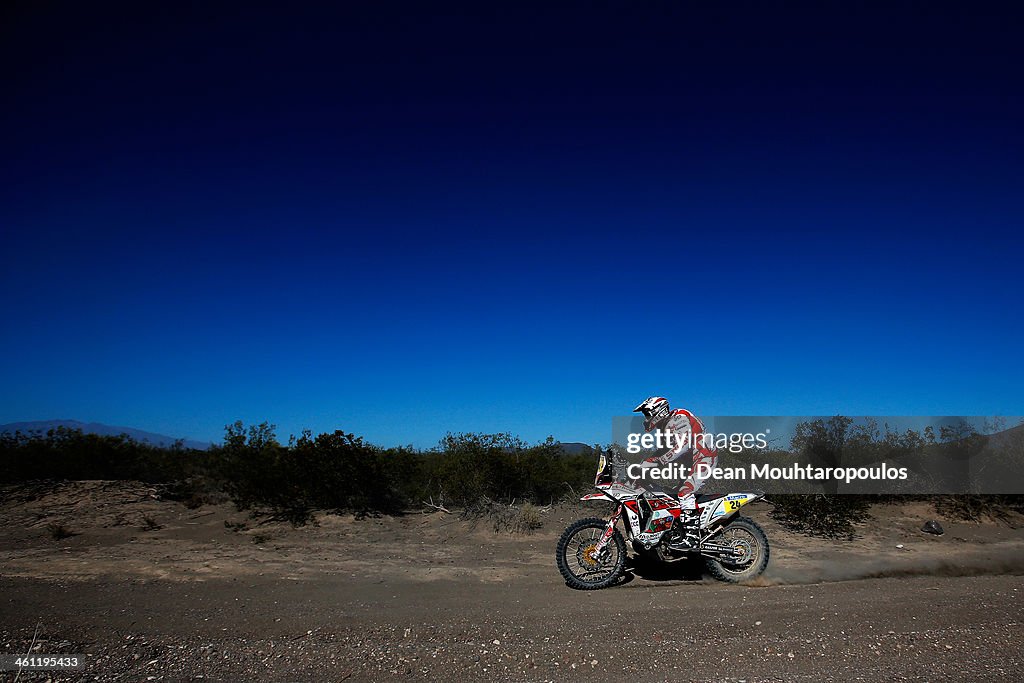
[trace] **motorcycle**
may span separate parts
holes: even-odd
[[[717,579],[728,582],[747,581],[761,574],[768,565],[770,547],[764,530],[751,519],[739,515],[740,508],[764,498],[762,491],[696,496],[699,519],[697,525],[679,523],[682,511],[678,498],[650,482],[640,485],[636,479],[625,480],[623,474],[625,463],[616,453],[600,455],[594,487],[599,491],[582,496],[581,501],[610,501],[616,505],[609,519],[595,517],[578,520],[565,529],[558,542],[556,560],[560,572],[569,587],[584,590],[600,589],[614,584],[625,571],[627,537],[635,552],[663,562],[673,562],[696,557],[703,558],[709,572]],[[620,520],[625,531],[625,538],[617,527]]]

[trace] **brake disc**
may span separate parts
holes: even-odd
[[[600,558],[596,555],[597,547],[597,543],[592,543],[586,546],[582,546],[578,549],[576,554],[579,565],[589,568],[597,568],[600,564]]]

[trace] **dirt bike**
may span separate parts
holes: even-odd
[[[674,495],[647,481],[641,486],[636,479],[626,480],[622,475],[625,463],[619,456],[609,453],[600,456],[595,483],[598,492],[582,496],[581,501],[609,501],[615,503],[615,510],[609,519],[595,517],[578,520],[563,532],[557,546],[556,561],[560,572],[569,587],[584,590],[605,588],[616,582],[625,570],[626,540],[616,526],[620,519],[635,552],[663,562],[672,562],[702,556],[710,573],[717,579],[728,582],[738,582],[752,579],[763,572],[769,561],[769,542],[762,528],[753,521],[738,515],[740,508],[763,498],[761,491],[696,496],[699,517],[688,525],[680,522],[682,511],[679,501]]]

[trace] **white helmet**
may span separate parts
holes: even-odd
[[[651,431],[667,420],[671,413],[668,401],[662,397],[649,397],[635,408],[633,412],[641,412],[645,416],[644,425],[645,431]]]

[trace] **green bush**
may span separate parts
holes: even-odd
[[[359,513],[397,513],[432,500],[438,504],[468,508],[487,500],[505,508],[517,503],[526,512],[508,526],[531,528],[537,519],[526,503],[547,504],[591,482],[595,461],[593,453],[566,455],[552,439],[532,447],[510,434],[448,434],[433,451],[416,451],[410,448],[383,449],[364,442],[360,437],[341,431],[314,436],[308,430],[285,446],[278,441],[273,424],[264,423],[249,426],[236,422],[227,426],[223,443],[204,452],[181,447],[159,448],[133,441],[126,436],[97,436],[59,427],[45,434],[0,435],[0,484],[49,479],[75,480],[92,479],[135,480],[164,485],[166,493],[193,508],[230,498],[240,509],[254,509],[297,524],[307,521],[313,509],[344,510]]]
[[[344,430],[316,435],[306,431],[286,444],[279,443],[272,424],[250,425],[236,422],[226,427],[223,444],[202,452],[177,445],[166,449],[136,442],[125,436],[98,436],[60,427],[44,434],[0,434],[0,485],[47,479],[107,479],[134,480],[163,485],[163,491],[192,508],[229,499],[239,507],[303,524],[314,510],[345,510],[359,514],[394,513],[422,507],[425,502],[469,511],[503,529],[527,530],[539,521],[534,504],[543,506],[589,489],[593,477],[596,450],[569,455],[552,439],[531,446],[511,434],[447,434],[435,449],[379,448]],[[943,434],[941,444],[929,433],[883,434],[873,426],[851,426],[846,417],[801,424],[791,448],[822,464],[855,464],[898,456],[909,462],[920,455],[924,466],[947,450],[973,452],[981,441],[975,435]],[[827,495],[772,495],[773,515],[788,528],[826,537],[851,537],[854,523],[866,518],[869,505],[891,497]],[[1011,510],[1021,511],[1021,496],[935,496],[937,511],[963,520],[1002,515]],[[782,464],[792,456],[782,451],[757,457],[773,458]],[[744,463],[742,454],[730,456]]]
[[[969,521],[978,521],[985,517],[996,519],[1007,519],[1011,512],[1024,513],[1024,496],[1018,495],[993,495],[959,494],[934,497],[934,505],[936,512],[947,517]]]

